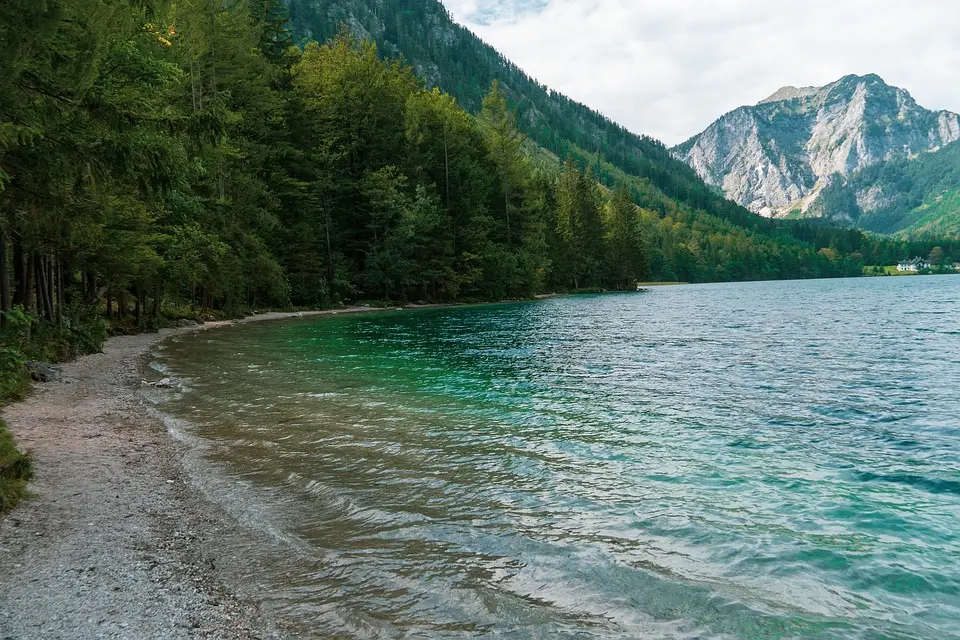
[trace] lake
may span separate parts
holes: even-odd
[[[247,576],[272,613],[303,635],[343,638],[771,638],[944,639],[960,634],[960,276],[683,286],[622,295],[568,297],[528,303],[366,314],[247,325],[175,338],[157,352],[152,366],[181,386],[159,404],[173,430],[195,450],[192,479],[235,515],[263,546],[224,547],[223,556],[247,558]]]

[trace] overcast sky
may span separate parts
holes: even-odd
[[[541,82],[600,111],[634,131],[654,136],[673,146],[702,130],[719,116],[742,105],[756,103],[784,85],[824,85],[848,74],[877,73],[891,84],[908,89],[923,107],[960,111],[960,2],[954,0],[567,0],[442,0],[457,20],[475,32]]]

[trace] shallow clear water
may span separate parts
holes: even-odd
[[[161,349],[154,364],[186,385],[162,410],[187,421],[205,460],[197,475],[218,482],[217,499],[234,502],[252,527],[281,550],[255,576],[276,614],[321,637],[694,638],[960,638],[960,276],[663,287],[644,294],[564,298],[535,303],[353,316],[245,326],[180,338]]]

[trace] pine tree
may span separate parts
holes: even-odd
[[[497,170],[503,202],[503,212],[507,246],[511,247],[513,243],[511,224],[511,213],[515,214],[517,207],[516,200],[522,189],[524,176],[527,171],[525,166],[526,158],[523,149],[525,137],[517,128],[516,113],[509,108],[505,95],[498,81],[494,81],[487,96],[484,98],[480,118],[487,128],[487,144],[491,158]]]
[[[633,202],[626,184],[621,184],[608,204],[606,239],[606,260],[607,270],[613,287],[620,290],[633,288],[637,280],[642,274],[643,253],[637,237],[637,207]]]

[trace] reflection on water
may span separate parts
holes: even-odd
[[[960,638],[960,480],[960,278],[940,277],[699,286],[655,290],[648,294],[557,299],[536,303],[330,318],[230,328],[170,342],[156,360],[187,388],[162,407],[184,421],[208,462],[196,472],[220,483],[216,499],[240,503],[250,525],[288,550],[255,574],[277,616],[318,637],[699,638]]]

